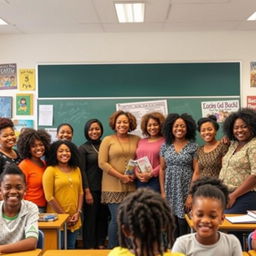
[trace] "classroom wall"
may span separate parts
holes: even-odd
[[[91,33],[85,34],[44,34],[22,35],[8,35],[0,36],[0,63],[17,63],[17,69],[22,68],[35,68],[38,63],[135,63],[188,62],[241,61],[241,87],[242,105],[245,106],[246,102],[246,96],[255,94],[256,88],[249,88],[250,61],[256,61],[256,53],[255,48],[256,34],[251,31],[233,32],[222,32],[183,32],[161,33],[109,33],[95,34]],[[0,95],[13,95],[18,90],[0,90]]]

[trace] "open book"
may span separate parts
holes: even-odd
[[[134,175],[135,168],[137,167],[139,172],[143,173],[147,172],[151,172],[153,169],[151,164],[147,156],[140,158],[136,160],[132,160],[130,159],[127,165],[125,172],[126,175]]]
[[[254,217],[253,217],[249,214],[249,210],[248,213],[243,215],[235,216],[225,216],[225,217],[229,222],[234,223],[256,223],[256,216]]]

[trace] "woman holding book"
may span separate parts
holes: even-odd
[[[118,245],[116,215],[117,217],[117,209],[119,205],[129,193],[135,190],[134,180],[134,176],[125,173],[129,160],[134,159],[139,137],[128,133],[136,129],[136,118],[131,113],[120,110],[112,114],[109,119],[109,124],[115,134],[105,137],[100,145],[99,154],[99,167],[103,170],[102,185],[102,190],[101,201],[107,204],[110,211],[111,219],[108,229],[108,234],[109,242],[108,247],[112,248]]]
[[[223,157],[222,168],[220,174],[220,178],[228,187],[230,192],[229,196],[228,209],[224,212],[229,213],[246,213],[247,210],[256,210],[256,124],[256,112],[253,110],[244,108],[230,115],[225,121],[223,127],[225,133],[231,142],[227,154]]]
[[[143,134],[147,137],[140,139],[136,152],[136,159],[140,159],[146,156],[151,165],[151,169],[147,170],[143,170],[139,164],[135,171],[137,179],[136,180],[136,188],[143,187],[148,187],[160,193],[159,175],[160,163],[160,154],[159,156],[161,145],[165,142],[161,132],[163,124],[165,120],[164,116],[158,112],[153,112],[147,114],[142,117],[141,124],[141,129]]]

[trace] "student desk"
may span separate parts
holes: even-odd
[[[66,250],[67,246],[67,239],[66,234],[67,236],[67,230],[66,221],[70,215],[66,214],[58,214],[58,219],[54,221],[48,222],[38,222],[38,228],[44,232],[44,250],[50,250],[61,249],[61,237],[60,233],[62,228],[64,229],[64,247]]]
[[[49,250],[44,253],[43,256],[107,256],[111,250],[93,250],[89,249],[91,250]]]
[[[250,250],[249,252],[248,250],[248,255],[252,256],[256,256],[256,251],[254,250]]]
[[[42,251],[41,249],[35,249],[35,250],[20,252],[10,253],[6,254],[2,254],[0,255],[13,256],[37,256],[41,255]]]
[[[256,223],[237,223],[235,224],[230,222],[226,219],[224,219],[223,223],[219,226],[219,230],[226,232],[229,231],[249,231],[249,232],[254,230],[255,228],[256,230]],[[185,218],[188,224],[191,229],[191,232],[193,232],[193,223],[189,216],[186,213]],[[237,216],[242,214],[226,214],[226,216]]]

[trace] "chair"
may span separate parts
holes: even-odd
[[[249,234],[247,240],[248,250],[252,250],[252,238],[253,232],[252,232],[250,233]]]
[[[43,231],[39,230],[38,231],[38,235],[37,248],[39,249],[43,249],[44,247],[44,235]]]

